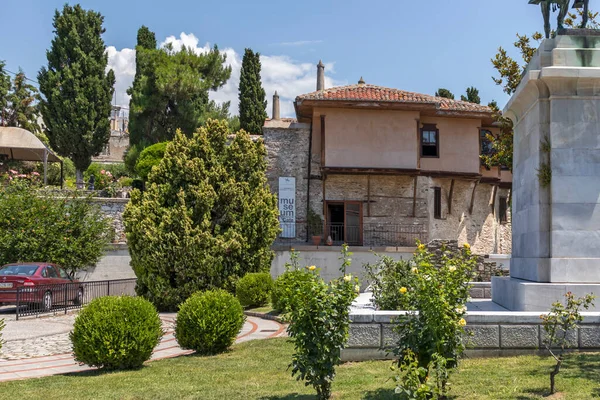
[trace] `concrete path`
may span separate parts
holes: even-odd
[[[71,344],[68,338],[68,333],[72,328],[73,315],[66,315],[49,318],[15,321],[6,321],[8,335],[0,353],[0,381],[6,381],[38,377],[82,371],[94,369],[90,367],[76,363],[71,352]],[[248,317],[236,341],[237,343],[252,340],[286,336],[285,326],[275,321],[267,320],[255,317]],[[176,315],[172,313],[161,313],[161,317],[165,334],[153,354],[151,360],[156,360],[189,354],[194,351],[184,350],[179,347],[174,336],[174,324]],[[48,327],[53,333],[48,334],[44,327]],[[61,326],[62,332],[56,332]]]

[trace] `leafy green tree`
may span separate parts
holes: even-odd
[[[0,126],[4,126],[4,121],[6,117],[5,114],[7,102],[7,96],[10,89],[10,78],[7,73],[5,69],[5,62],[0,60]]]
[[[142,180],[147,180],[148,175],[154,166],[158,165],[164,156],[164,155],[168,142],[162,142],[150,146],[144,149],[140,154],[137,160],[135,168],[136,172]]]
[[[173,310],[194,292],[214,288],[233,289],[234,281],[249,272],[267,272],[274,255],[271,246],[279,229],[276,197],[269,190],[266,184],[266,151],[262,141],[253,142],[247,132],[239,131],[231,141],[226,121],[210,120],[190,138],[178,131],[173,141],[168,144],[163,159],[149,174],[146,189],[142,194],[134,189],[124,214],[127,239],[132,259],[131,264],[138,279],[137,292],[151,301],[161,310]]]
[[[16,180],[0,190],[0,265],[13,262],[34,261],[54,262],[62,266],[72,275],[79,270],[94,265],[100,258],[114,234],[110,221],[106,219],[98,207],[91,202],[89,198],[78,198],[76,193],[68,196],[58,198],[49,193],[41,193]]]
[[[91,163],[92,156],[100,154],[110,137],[110,128],[109,121],[115,78],[112,70],[106,72],[107,62],[106,46],[101,36],[105,31],[102,25],[104,19],[101,14],[90,10],[85,10],[79,5],[73,6],[65,5],[61,13],[56,10],[53,22],[55,36],[47,53],[48,65],[39,71],[38,80],[43,97],[40,103],[41,111],[51,147],[59,154],[72,160],[75,165],[78,188],[83,186],[83,173]]]
[[[262,128],[267,117],[266,108],[267,104],[265,92],[262,86],[260,73],[261,69],[260,57],[260,53],[254,53],[251,49],[246,48],[242,63],[239,87],[239,118],[241,128],[250,133],[258,135],[262,134]]]
[[[454,94],[449,90],[444,88],[441,88],[436,91],[435,96],[444,98],[453,99],[455,98]]]
[[[474,87],[470,87],[466,89],[466,96],[462,95],[461,96],[461,100],[477,104],[480,104],[481,102],[478,89]]]
[[[9,126],[20,127],[36,134],[41,131],[38,121],[39,111],[37,104],[39,97],[39,92],[37,88],[31,84],[27,83],[27,79],[23,71],[19,70],[12,82],[11,90],[6,97],[7,102],[3,120],[3,126]]]
[[[196,54],[193,49],[184,47],[179,51],[175,51],[171,45],[158,49],[151,47],[153,42],[147,38],[152,32],[142,34],[136,50],[137,74],[138,78],[128,92],[131,96],[129,120],[130,140],[132,146],[139,145],[138,152],[148,145],[173,139],[178,128],[190,136],[213,112],[222,113],[223,110],[207,97],[209,90],[215,90],[225,84],[231,73],[231,67],[223,67],[227,55],[220,52],[216,46],[210,51],[204,54]]]

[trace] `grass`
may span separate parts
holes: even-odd
[[[260,307],[252,308],[247,309],[246,311],[261,313],[273,315],[279,315],[279,313],[275,310],[273,308],[269,303],[268,305]]]
[[[287,368],[293,349],[286,339],[272,339],[247,342],[233,347],[232,351],[221,355],[209,357],[189,356],[153,362],[139,370],[133,371],[105,373],[97,371],[10,382],[0,384],[1,397],[8,399],[183,399],[225,399],[302,400],[314,398],[313,390],[292,378]],[[451,399],[531,399],[546,398],[549,383],[548,374],[553,363],[549,358],[535,356],[463,360],[459,370],[451,375],[452,390]],[[394,386],[391,380],[390,361],[348,363],[340,366],[333,387],[333,399],[392,399]],[[568,355],[563,370],[557,377],[557,388],[562,392],[548,399],[588,399],[600,396],[600,353]]]

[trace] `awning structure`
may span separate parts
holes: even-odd
[[[47,184],[47,162],[57,162],[61,163],[61,186],[62,188],[63,168],[61,159],[57,156],[40,141],[34,134],[27,130],[17,127],[0,127],[0,161],[5,160],[30,161],[43,162],[44,166],[44,184]]]

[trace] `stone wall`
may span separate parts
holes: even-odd
[[[97,204],[105,215],[112,221],[115,232],[115,237],[113,241],[115,243],[126,243],[124,223],[122,215],[129,200],[130,199],[112,198],[93,198],[93,203]]]
[[[468,312],[465,317],[467,322],[466,331],[473,334],[465,337],[467,344],[467,354],[474,356],[529,353],[543,348],[544,331],[542,326],[539,312],[521,312],[517,313],[497,312]],[[405,315],[405,311],[375,311],[362,309],[352,311],[350,315],[351,322],[347,347],[342,350],[342,361],[360,361],[391,358],[388,349],[397,341],[397,337],[393,331],[393,321],[400,316]],[[585,351],[600,350],[600,313],[584,313],[584,319],[579,328],[569,336],[569,348]]]

